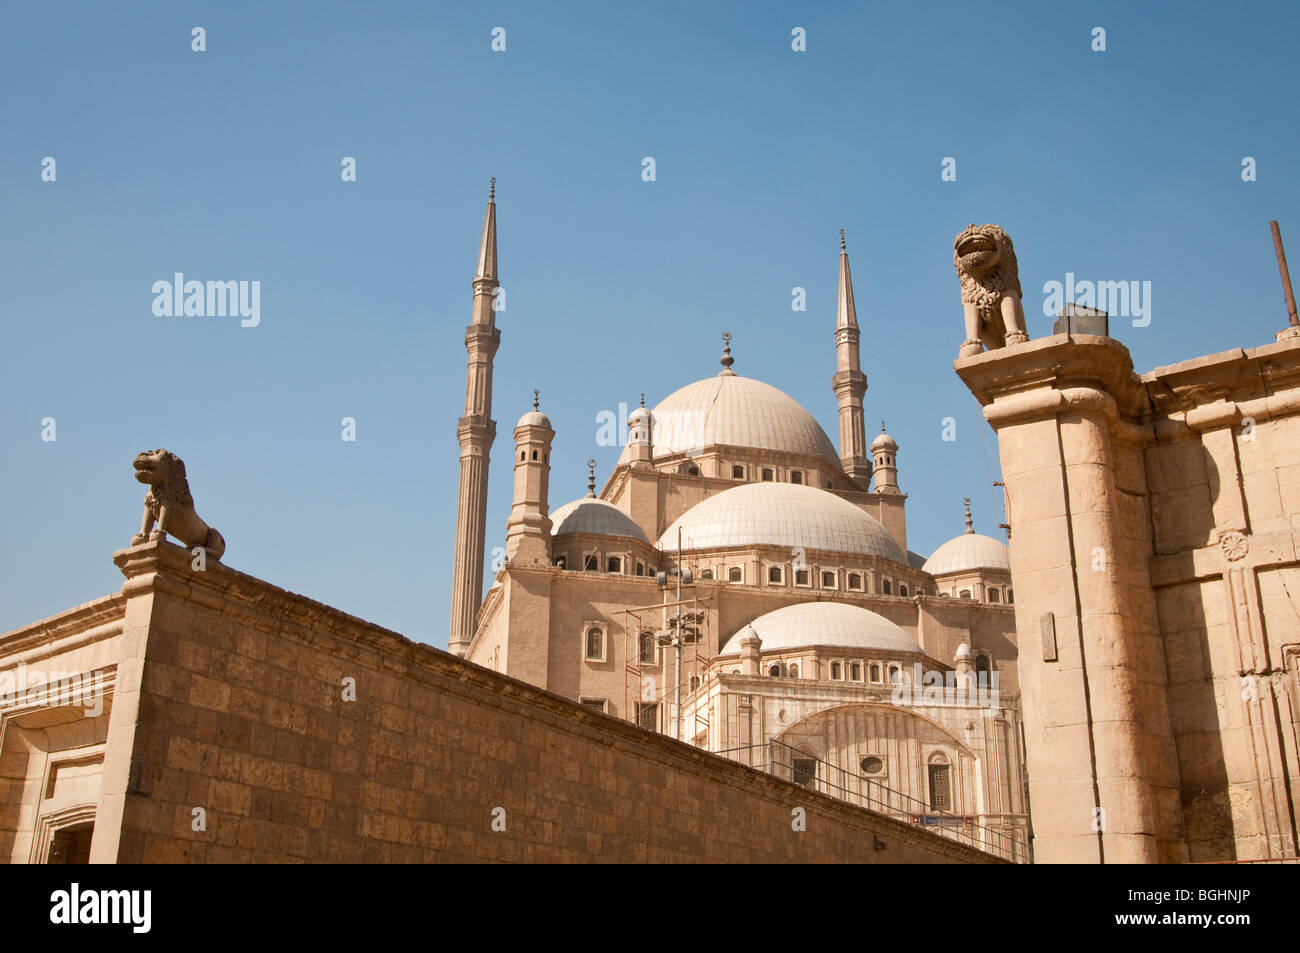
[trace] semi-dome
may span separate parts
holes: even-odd
[[[594,497],[587,497],[570,502],[556,509],[550,516],[553,526],[552,533],[556,536],[568,533],[587,533],[599,535],[632,537],[648,543],[648,538],[641,528],[632,518],[612,504]]]
[[[659,546],[666,550],[676,550],[679,526],[684,548],[693,550],[719,547],[740,548],[763,545],[832,551],[838,553],[879,557],[906,564],[905,554],[881,523],[857,507],[830,492],[808,485],[762,482],[735,486],[708,498],[686,511],[661,536]]]
[[[840,470],[839,457],[826,433],[807,410],[789,395],[763,382],[729,373],[724,373],[688,385],[674,392],[654,407],[652,437],[655,456],[698,449],[713,445],[725,445],[823,457]],[[625,448],[619,462],[626,462],[628,454]]]
[[[935,576],[984,569],[1010,571],[1008,547],[996,539],[980,534],[968,532],[941,545],[924,564],[923,571]]]
[[[883,651],[894,653],[922,653],[919,644],[901,628],[879,614],[858,606],[837,602],[810,602],[783,607],[758,617],[731,637],[721,651],[720,655],[735,655],[740,653],[740,641],[751,629],[762,640],[761,651],[766,652],[821,646]]]

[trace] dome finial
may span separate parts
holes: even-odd
[[[732,375],[735,373],[730,369],[734,363],[734,359],[731,354],[730,343],[732,336],[725,331],[721,336],[724,343],[724,350],[720,362],[724,369],[719,375]]]
[[[841,248],[842,253],[846,253],[845,230],[840,228]]]
[[[886,431],[886,425],[884,420],[882,418],[881,425],[881,433],[885,433]]]
[[[640,405],[643,409],[645,406],[645,393],[641,391],[640,400]]]
[[[535,411],[539,410],[539,389],[534,389],[534,394],[533,407]]]
[[[965,510],[966,534],[974,534],[971,512],[971,501],[968,497],[963,499]]]
[[[595,497],[595,469],[597,461],[593,458],[589,458],[587,464],[589,469],[588,486],[588,497]]]
[[[489,201],[492,202],[494,201],[495,191],[495,177],[491,177],[490,184],[490,190]]]

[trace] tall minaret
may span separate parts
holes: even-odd
[[[473,316],[464,336],[468,357],[465,415],[458,422],[457,435],[461,451],[449,650],[456,655],[465,656],[473,637],[476,614],[481,604],[485,547],[489,454],[497,428],[491,417],[493,359],[500,343],[500,331],[495,326],[495,297],[499,286],[495,206],[495,181],[493,177],[486,211],[476,273],[473,283]]]
[[[867,452],[863,411],[863,399],[867,386],[866,376],[861,371],[859,342],[860,336],[856,315],[851,277],[843,230],[841,230],[841,247],[836,330],[837,371],[832,382],[839,405],[839,447],[842,466],[851,480],[867,490],[873,469]]]

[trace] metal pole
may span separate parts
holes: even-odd
[[[1275,220],[1270,223],[1276,254],[1278,261],[1289,319],[1290,327],[1300,327],[1300,321],[1297,317],[1297,308],[1280,233],[1278,222]]]
[[[682,578],[682,530],[679,525],[677,563],[677,614],[674,629],[675,667],[674,696],[674,715],[675,723],[674,736],[677,740],[681,740],[681,709],[680,704],[681,660],[682,604],[681,594]]]

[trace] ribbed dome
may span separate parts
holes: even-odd
[[[943,544],[931,555],[922,568],[933,576],[980,569],[1010,570],[1008,548],[998,540],[981,534],[966,533]]]
[[[881,523],[860,509],[830,492],[806,485],[760,482],[730,488],[697,504],[681,516],[663,533],[659,545],[666,550],[676,550],[679,525],[685,549],[763,545],[822,550],[848,554],[876,556],[906,564],[906,556]]]
[[[697,449],[712,445],[726,445],[819,456],[840,468],[838,455],[825,432],[809,413],[789,395],[761,381],[730,374],[724,374],[687,385],[667,397],[653,409],[653,440],[655,456]],[[626,447],[619,462],[627,461]]]
[[[873,440],[870,449],[873,451],[896,451],[898,448],[896,441],[887,433],[883,431]]]
[[[549,429],[553,429],[548,417],[544,414],[537,410],[532,410],[524,414],[519,420],[515,429],[531,426],[541,426]]]
[[[648,543],[645,533],[629,516],[612,504],[594,497],[586,497],[563,505],[550,514],[553,526],[552,533],[556,536],[566,533],[588,533],[601,535],[633,537]]]
[[[919,644],[899,627],[879,614],[857,606],[834,602],[812,602],[783,607],[761,616],[732,636],[721,651],[721,655],[739,655],[741,640],[751,627],[762,641],[761,651],[765,652],[817,646],[829,646],[903,653],[922,653]]]

